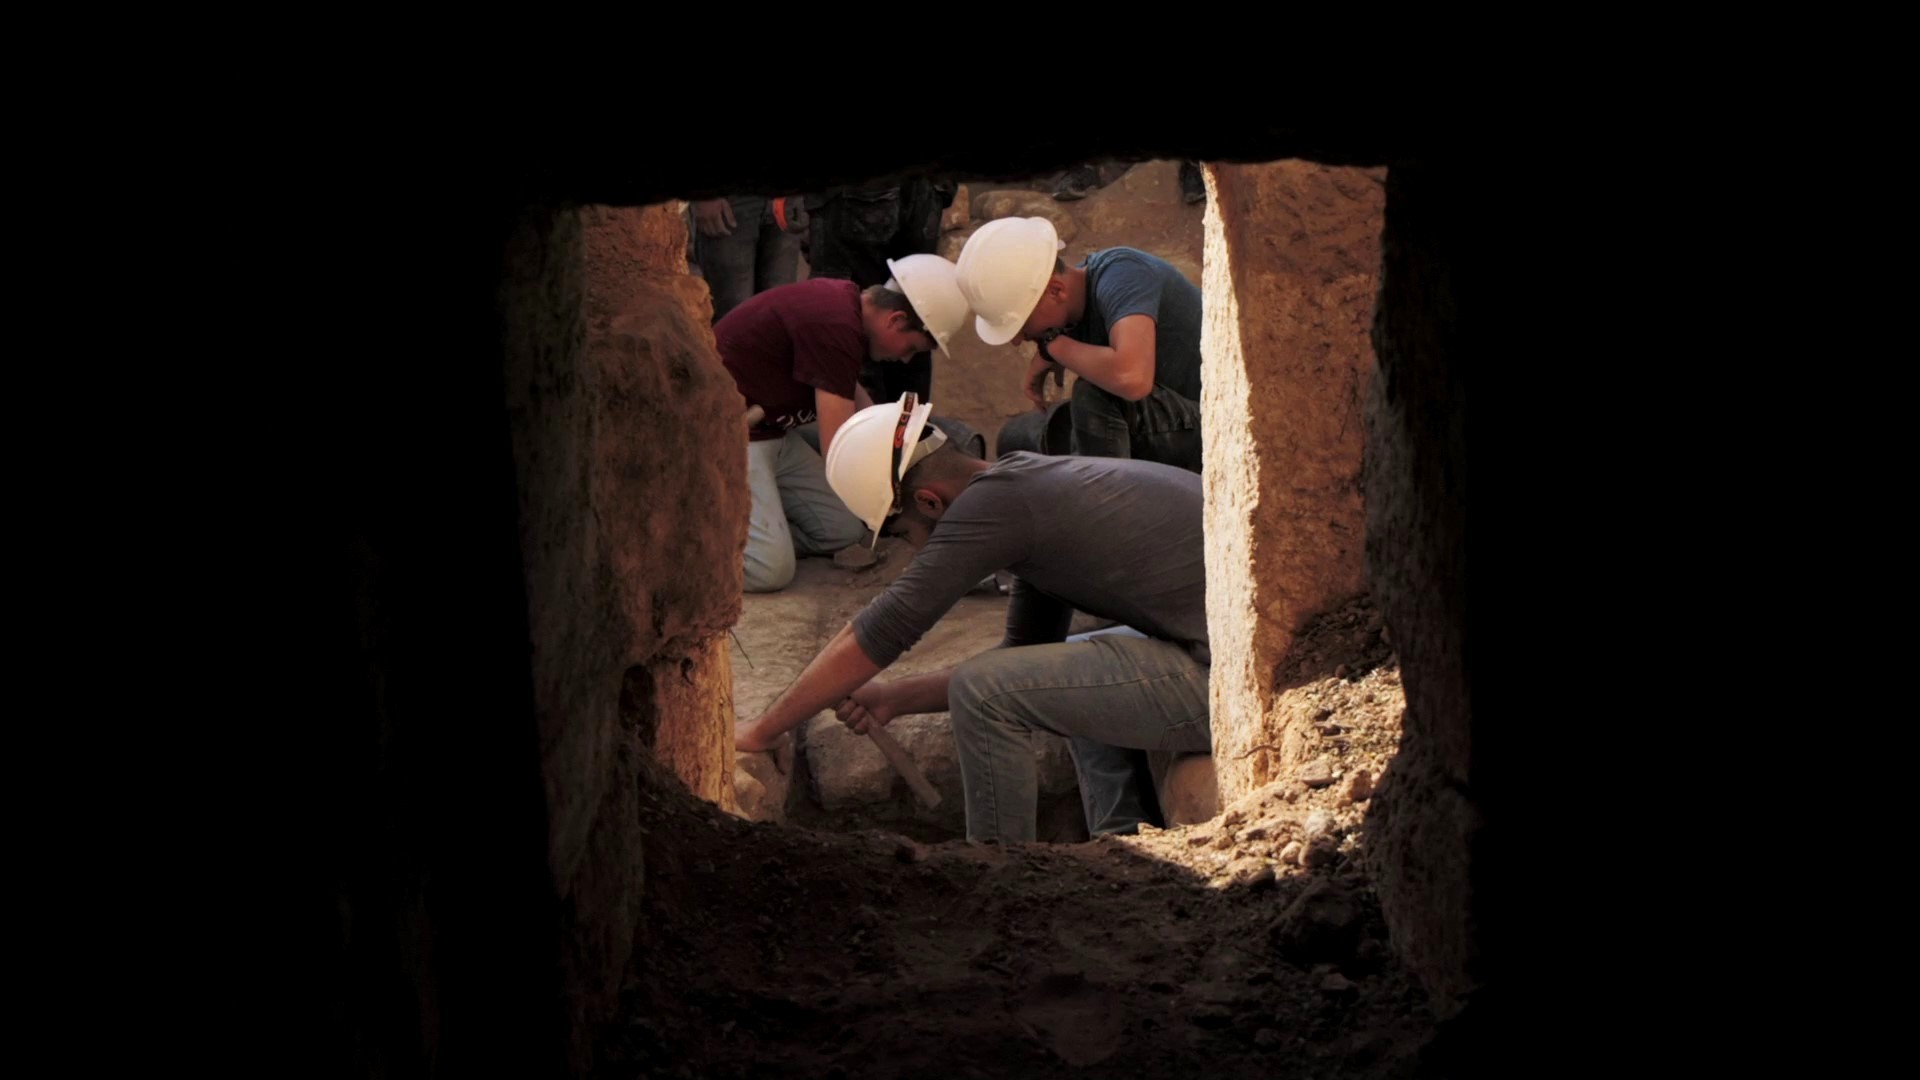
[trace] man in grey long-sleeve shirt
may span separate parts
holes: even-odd
[[[737,747],[757,751],[822,708],[832,707],[858,732],[905,714],[949,710],[960,758],[970,840],[1032,841],[1036,812],[1032,731],[1047,731],[1071,738],[1091,832],[1128,832],[1148,815],[1145,770],[1133,768],[1127,749],[1204,750],[1210,746],[1202,495],[1199,476],[1167,465],[1131,460],[1014,454],[992,465],[943,445],[907,470],[884,530],[920,548],[911,566],[829,643],[794,684],[759,717],[736,725]],[[1017,578],[1002,645],[944,671],[884,682],[869,680],[915,644],[984,574],[1008,568]],[[1115,634],[1063,641],[1075,608],[1134,627],[1143,637]]]

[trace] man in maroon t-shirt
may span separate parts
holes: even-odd
[[[859,408],[872,404],[856,379],[864,360],[903,362],[938,346],[945,353],[949,338],[970,314],[950,262],[935,255],[917,255],[888,263],[895,276],[887,285],[860,289],[850,280],[815,279],[769,289],[743,302],[714,325],[717,349],[749,406],[760,405],[766,416],[750,430],[748,474],[752,503],[744,563],[746,592],[775,591],[792,580],[796,556],[829,554],[859,542],[866,531],[826,483],[823,459],[837,430]]]

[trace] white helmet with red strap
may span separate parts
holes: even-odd
[[[938,428],[927,425],[932,405],[918,403],[916,395],[908,393],[898,402],[874,405],[856,412],[834,434],[825,463],[827,481],[849,510],[877,536],[886,519],[894,512],[900,494],[899,482],[913,465],[945,443],[946,437]]]

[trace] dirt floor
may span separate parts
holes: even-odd
[[[1286,780],[1258,791],[1207,824],[1071,845],[985,846],[955,840],[932,846],[876,829],[842,833],[744,821],[692,797],[665,775],[652,775],[643,794],[647,886],[624,1023],[606,1041],[605,1073],[614,1076],[748,1077],[772,1072],[808,1077],[1055,1076],[1104,1061],[1144,1076],[1391,1077],[1424,1075],[1418,1054],[1435,1028],[1418,985],[1393,961],[1363,860],[1366,783],[1396,746],[1401,706],[1397,669],[1377,667],[1297,688],[1325,703],[1315,736],[1349,768],[1322,787]]]
[[[775,1071],[800,1077],[1063,1076],[1103,1061],[1146,1076],[1389,1077],[1425,1075],[1419,1054],[1435,1027],[1419,987],[1393,960],[1362,858],[1370,792],[1397,748],[1404,703],[1397,666],[1364,599],[1321,620],[1303,643],[1318,670],[1341,673],[1290,688],[1310,706],[1309,752],[1322,766],[1254,793],[1206,824],[1083,843],[1005,847],[919,840],[823,813],[797,815],[809,828],[747,822],[689,796],[671,778],[655,775],[644,794],[647,894],[624,1023],[608,1037],[605,1074],[615,1076],[748,1077]],[[879,567],[853,574],[824,559],[803,560],[796,584],[780,593],[747,597],[734,654],[739,714],[750,717],[781,691],[831,633],[905,566],[911,551],[898,545]],[[969,597],[911,657],[916,670],[952,663],[998,642],[1006,599],[986,591]]]

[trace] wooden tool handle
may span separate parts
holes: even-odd
[[[921,802],[929,809],[935,808],[942,802],[941,797],[925,777],[905,750],[879,724],[870,724],[867,733],[890,764],[907,782]]]

